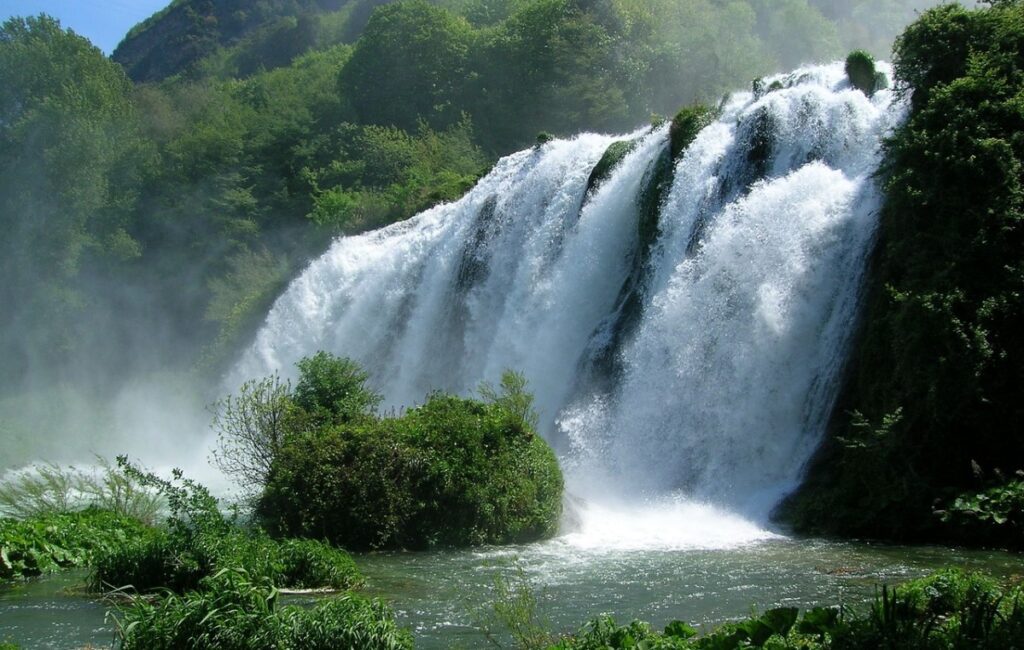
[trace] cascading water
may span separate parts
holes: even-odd
[[[290,375],[297,360],[320,349],[355,358],[366,366],[391,407],[411,406],[435,389],[466,393],[509,368],[524,371],[535,394],[543,434],[561,454],[570,492],[583,498],[581,542],[608,539],[633,531],[641,538],[675,537],[654,543],[724,544],[765,535],[756,525],[795,482],[819,439],[835,396],[876,220],[879,196],[872,180],[883,136],[901,119],[904,110],[887,89],[870,98],[850,87],[839,64],[805,69],[764,81],[772,92],[735,94],[672,166],[653,229],[642,227],[644,197],[654,190],[669,143],[668,125],[632,134],[633,147],[603,182],[588,190],[590,173],[614,138],[588,134],[507,156],[464,198],[373,233],[340,239],[296,280],[274,306],[254,343],[232,373],[231,384],[276,370]],[[654,501],[663,504],[624,523],[613,513]]]

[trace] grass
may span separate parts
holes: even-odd
[[[349,589],[361,583],[361,578],[351,557],[343,551],[314,540],[273,540],[258,532],[250,532],[237,528],[221,534],[199,533],[184,539],[163,532],[135,543],[113,547],[96,557],[90,583],[92,590],[101,591],[130,587],[139,592],[150,592],[165,589],[179,593],[199,588],[204,579],[223,570],[237,570],[267,581],[280,588],[320,588]]]
[[[27,519],[61,513],[69,513],[90,508],[108,511],[149,524],[154,523],[163,504],[159,494],[142,486],[122,470],[101,458],[97,458],[98,466],[92,469],[64,467],[54,464],[40,464],[7,474],[0,483],[0,514],[17,519]]]
[[[397,626],[390,608],[380,601],[349,594],[323,599],[311,608],[281,605],[278,592],[265,581],[251,578],[245,571],[223,570],[201,581],[201,590],[188,592],[182,595],[170,594],[154,602],[142,597],[134,597],[117,618],[117,646],[123,650],[203,649],[214,650],[311,650],[345,648],[365,650],[405,650],[413,648],[411,634]]]

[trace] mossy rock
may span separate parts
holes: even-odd
[[[756,177],[760,178],[766,175],[774,145],[775,136],[777,128],[773,117],[766,107],[761,107],[752,118],[753,122],[749,142],[749,147],[747,153],[748,160],[755,170]]]
[[[550,133],[546,132],[540,132],[537,136],[535,146],[539,147],[552,141],[556,139],[555,136]]]
[[[889,88],[889,82],[888,78],[884,73],[880,71],[876,71],[875,76],[874,91],[877,92]]]
[[[876,89],[876,68],[874,58],[867,52],[863,50],[855,50],[848,55],[845,65],[845,71],[852,85],[869,97],[873,95]]]
[[[697,104],[683,109],[673,118],[670,130],[671,153],[672,159],[676,159],[691,144],[701,130],[713,122],[717,117],[717,111],[706,106]]]
[[[587,190],[588,194],[595,187],[607,179],[613,169],[636,147],[637,140],[624,140],[622,141],[616,141],[610,144],[592,171],[587,183]]]

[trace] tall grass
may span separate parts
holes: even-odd
[[[117,647],[123,650],[338,650],[412,650],[412,639],[408,631],[398,628],[391,611],[384,603],[350,594],[324,599],[311,608],[281,605],[279,594],[267,581],[253,578],[244,571],[226,569],[201,580],[201,589],[180,595],[170,593],[155,602],[136,595],[117,615]]]
[[[97,456],[97,467],[87,468],[70,466],[64,467],[50,463],[36,465],[7,473],[0,481],[0,515],[20,519],[27,519],[55,514],[68,513],[92,508],[104,510],[135,519],[150,525],[154,523],[163,505],[163,500],[157,492],[142,485],[122,469]]]

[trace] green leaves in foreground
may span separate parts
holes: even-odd
[[[411,635],[396,625],[393,614],[383,602],[349,594],[323,599],[312,607],[281,605],[279,593],[265,581],[253,578],[244,571],[224,570],[201,581],[201,590],[180,595],[170,594],[154,603],[137,596],[122,610],[118,621],[118,647],[124,650],[333,650],[346,648],[364,650],[410,650],[413,646]]]
[[[93,509],[75,513],[53,514],[24,520],[0,519],[0,581],[30,577],[66,568],[85,566],[96,556],[121,547],[133,540],[149,538],[151,530],[136,520],[107,511]]]
[[[739,622],[728,623],[703,636],[698,636],[693,628],[679,621],[668,624],[663,633],[654,632],[646,623],[636,621],[620,627],[608,616],[593,620],[574,636],[564,639],[550,650],[734,650],[742,648],[762,648],[774,650],[876,650],[882,648],[905,650],[1000,650],[1017,647],[1024,636],[1024,592],[1020,586],[1005,589],[984,575],[949,569],[892,589],[884,587],[866,611],[843,614],[838,608],[816,608],[799,615],[796,608],[778,608]]]

